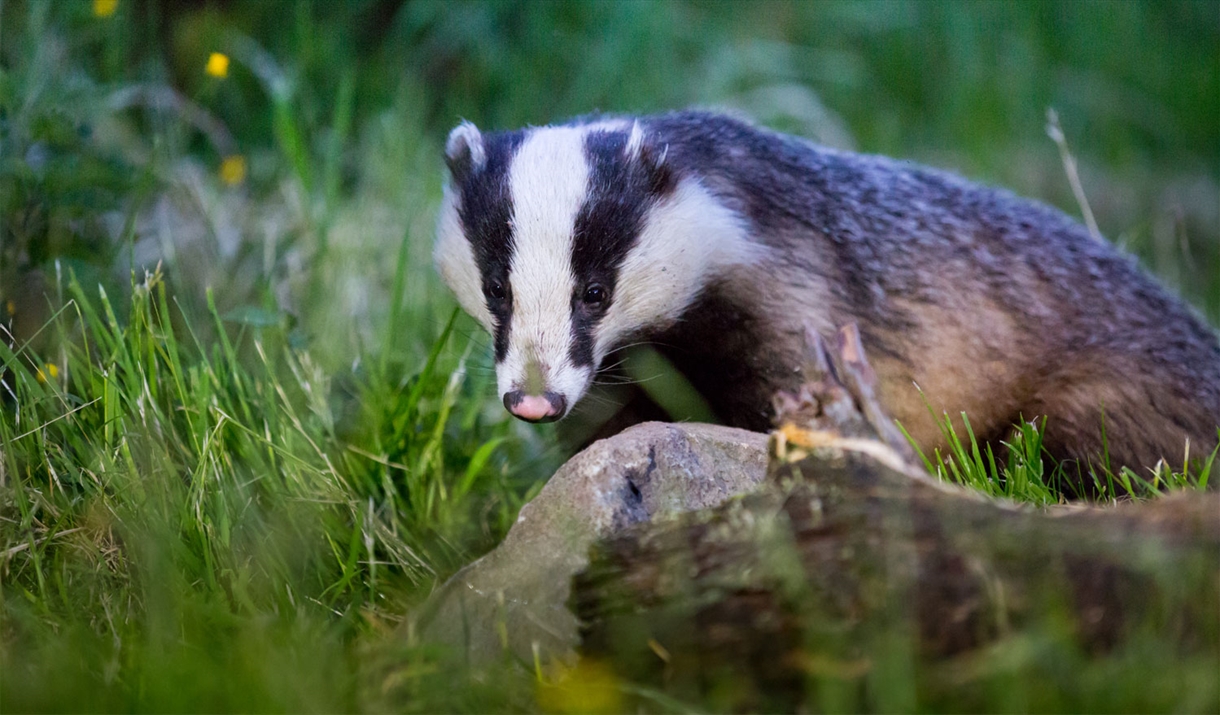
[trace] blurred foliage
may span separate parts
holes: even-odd
[[[0,341],[0,709],[215,710],[499,709],[537,707],[529,677],[492,678],[457,689],[429,652],[393,630],[435,582],[495,543],[557,459],[550,432],[509,422],[490,396],[493,376],[484,334],[455,308],[430,267],[432,224],[442,178],[439,146],[460,117],[490,129],[539,124],[589,112],[649,112],[691,105],[725,106],[831,145],[922,160],[1079,212],[1044,124],[1047,107],[1057,109],[1100,227],[1213,319],[1220,320],[1220,18],[1215,2],[1002,1],[764,2],[516,2],[214,0],[210,2],[4,0],[0,5],[0,300],[6,340]],[[1102,688],[1127,670],[1090,679]]]
[[[95,17],[88,3],[34,3],[9,0],[0,34],[6,132],[32,144],[5,143],[9,166],[67,147],[31,138],[38,127],[56,124],[80,136],[74,149],[88,170],[75,176],[96,194],[137,173],[105,174],[106,166],[160,173],[184,155],[217,169],[228,153],[245,155],[251,195],[261,199],[290,182],[305,210],[276,248],[308,243],[306,253],[329,247],[341,197],[402,192],[409,183],[433,191],[440,174],[433,153],[460,117],[492,129],[543,123],[593,111],[646,112],[696,104],[740,108],[765,123],[835,145],[921,160],[1039,197],[1079,214],[1044,124],[1047,107],[1058,110],[1104,234],[1130,249],[1214,320],[1220,317],[1220,65],[1215,61],[1220,25],[1214,2],[995,2],[970,4],[893,0],[878,3],[756,1],[744,15],[734,3],[633,1],[574,3],[389,1],[267,3],[238,1],[201,3],[120,2],[111,17]],[[48,174],[25,200],[59,207],[72,186]],[[202,71],[217,50],[234,59],[224,80]],[[102,141],[88,137],[101,112],[121,126]],[[121,102],[113,92],[172,92],[172,96]],[[369,157],[377,141],[396,141],[398,153]],[[41,255],[72,253],[60,240]],[[30,170],[8,168],[6,185]],[[431,198],[415,198],[413,207],[425,214]]]

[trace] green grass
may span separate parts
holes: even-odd
[[[1047,428],[1047,419],[1014,425],[1009,437],[998,445],[978,441],[966,412],[959,414],[965,435],[960,434],[951,417],[945,413],[938,417],[928,404],[946,446],[934,448],[931,455],[927,454],[902,425],[898,425],[927,470],[942,480],[971,488],[988,495],[1038,506],[1046,506],[1080,500],[1101,503],[1154,498],[1177,491],[1207,489],[1220,446],[1200,459],[1186,459],[1182,471],[1176,471],[1162,463],[1145,475],[1125,466],[1115,470],[1109,463],[1107,450],[1085,465],[1056,463],[1041,447]]]
[[[464,562],[481,541],[490,544],[510,524],[523,494],[506,463],[506,423],[480,428],[481,401],[465,394],[468,356],[440,370],[440,354],[453,337],[451,320],[417,373],[402,375],[377,370],[352,378],[354,434],[339,435],[331,382],[307,353],[289,348],[281,331],[267,330],[241,338],[255,357],[246,361],[213,311],[215,344],[195,343],[196,326],[183,322],[188,339],[176,337],[170,318],[176,311],[159,273],[134,284],[129,304],[121,307],[69,280],[64,305],[47,329],[70,335],[53,365],[23,351],[0,347],[6,387],[0,538],[4,618],[4,696],[10,709],[42,708],[56,702],[69,709],[93,702],[104,708],[126,709],[136,702],[149,709],[352,709],[356,704],[351,674],[325,672],[372,623],[395,623],[441,571]],[[299,692],[278,682],[299,666],[317,675]],[[65,671],[60,646],[78,638],[84,643]]]
[[[0,710],[537,710],[535,677],[512,669],[472,681],[403,629],[404,615],[441,579],[495,544],[560,460],[551,432],[510,422],[495,401],[487,337],[456,309],[431,269],[429,258],[444,133],[462,116],[489,128],[538,123],[592,110],[647,111],[692,104],[736,105],[775,126],[841,145],[923,160],[1077,210],[1043,119],[1048,104],[1057,107],[1100,225],[1215,321],[1220,318],[1220,231],[1217,213],[1220,89],[1214,7],[1205,2],[1107,4],[775,3],[743,23],[715,3],[266,3],[247,0],[180,8],[121,0],[111,17],[94,16],[94,4],[4,0],[0,4],[0,310]],[[1002,465],[967,432],[928,467],[991,494],[1042,504],[1055,502],[1056,468],[1037,459],[1042,425],[1022,427]],[[1209,474],[1144,476],[1098,470],[1113,498],[1206,484]],[[1079,677],[1090,688],[1078,701],[1116,710],[1143,700],[1105,697],[1108,682],[1138,682],[1140,663],[1105,663]],[[969,707],[1006,707],[1015,697],[1003,662],[978,676],[988,689],[960,702]],[[993,659],[1054,664],[1063,655],[1013,647]],[[208,77],[201,69],[214,50],[233,58],[227,78]],[[228,184],[217,173],[229,155],[245,159],[246,177]]]

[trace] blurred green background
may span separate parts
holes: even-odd
[[[418,648],[388,659],[415,666],[379,671],[396,626],[438,580],[494,544],[561,457],[549,432],[509,422],[494,400],[486,337],[455,306],[430,267],[431,228],[443,178],[440,149],[447,131],[463,117],[488,130],[546,123],[594,111],[643,113],[695,105],[738,108],[765,124],[834,146],[918,160],[1081,213],[1046,125],[1047,108],[1056,109],[1100,229],[1216,323],[1220,321],[1220,5],[1213,1],[819,2],[459,2],[360,0],[329,2],[75,0],[67,2],[0,1],[0,307],[5,312],[0,538],[0,709],[494,709],[535,707],[528,682],[454,690]],[[1051,707],[1087,707],[1069,694]]]
[[[1049,202],[1079,216],[1056,149],[1045,133],[1046,109],[1057,110],[1103,234],[1138,254],[1151,269],[1216,320],[1220,317],[1220,186],[1220,68],[1216,65],[1220,14],[1214,2],[802,2],[326,2],[116,3],[113,15],[99,18],[91,1],[41,5],[7,0],[0,37],[4,66],[6,216],[23,215],[32,202],[59,210],[16,228],[7,220],[4,271],[45,267],[53,254],[89,258],[104,275],[127,282],[115,249],[135,239],[129,258],[144,266],[160,256],[199,253],[188,278],[193,287],[224,284],[223,300],[240,305],[271,281],[281,289],[275,305],[341,330],[386,303],[387,267],[403,235],[421,247],[410,268],[426,281],[430,215],[442,174],[435,155],[445,133],[462,117],[488,129],[540,124],[591,111],[648,112],[693,105],[740,108],[766,124],[838,146],[927,162]],[[248,173],[241,185],[193,206],[172,206],[170,221],[183,221],[212,238],[171,236],[146,219],[188,172],[210,180],[228,153],[244,155]],[[308,296],[284,287],[295,274],[319,267],[314,251],[340,246],[326,304],[343,318],[322,318]],[[92,224],[112,210],[114,225],[59,229],[63,211]],[[204,73],[210,52],[233,58],[223,80]],[[31,186],[18,163],[38,174]]]

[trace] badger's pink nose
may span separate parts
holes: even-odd
[[[519,389],[506,393],[503,400],[506,408],[513,415],[523,420],[531,422],[551,422],[559,419],[565,412],[566,402],[563,396],[553,392],[546,392],[542,395],[527,395]]]

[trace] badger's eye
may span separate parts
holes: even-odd
[[[589,307],[600,307],[609,299],[609,291],[599,283],[593,283],[586,287],[585,291],[582,297],[582,301]]]
[[[504,300],[506,296],[506,291],[502,282],[498,280],[493,280],[486,286],[486,293],[489,298],[498,301]]]

